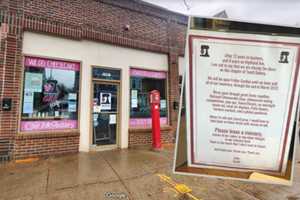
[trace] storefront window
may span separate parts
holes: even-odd
[[[23,96],[21,122],[21,131],[43,131],[67,129],[78,129],[78,110],[79,88],[79,81],[80,63],[54,60],[34,57],[25,57],[25,69],[23,87]]]
[[[130,95],[130,127],[151,127],[151,117],[149,99],[149,95],[150,91],[155,90],[159,90],[161,99],[160,104],[160,110],[161,124],[166,126],[167,122],[167,116],[168,112],[166,86],[167,81],[166,76],[167,78],[167,72],[161,72],[145,70],[134,69],[132,68],[130,72],[131,76]]]

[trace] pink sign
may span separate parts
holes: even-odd
[[[77,127],[77,120],[49,120],[47,121],[21,121],[21,131],[48,131],[55,130],[72,129],[76,129]]]
[[[152,119],[150,118],[131,118],[130,121],[130,127],[138,127],[147,128],[151,127],[152,123]],[[165,117],[161,117],[160,120],[160,124],[163,125],[167,125],[167,118]]]
[[[154,71],[147,70],[133,69],[134,68],[130,69],[130,75],[136,77],[144,77],[160,79],[166,79],[167,75],[167,73],[166,72]]]
[[[80,69],[80,63],[76,62],[72,62],[56,60],[43,58],[37,57],[30,57],[26,56],[25,59],[25,66],[28,67],[33,67],[48,68],[66,70],[75,71],[79,71]]]

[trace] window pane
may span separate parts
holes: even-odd
[[[149,99],[149,95],[150,91],[155,90],[159,90],[161,98],[160,105],[160,121],[161,125],[168,125],[167,118],[168,113],[167,96],[166,90],[167,78],[167,73],[160,71],[154,71],[131,68],[130,71],[131,78],[130,87],[130,127],[140,127],[144,128],[151,127],[151,113]]]
[[[161,117],[165,117],[167,116],[166,95],[165,86],[166,80],[162,79],[156,79],[137,77],[131,77],[131,100],[135,99],[136,98],[132,96],[132,94],[136,94],[137,96],[137,100],[136,105],[133,105],[134,102],[131,102],[131,112],[130,114],[131,118],[149,118],[151,117],[149,100],[149,95],[150,91],[154,90],[158,90],[160,93],[162,104],[163,104],[160,109],[160,115]]]
[[[21,131],[40,131],[47,130],[77,128],[78,112],[79,86],[79,68],[70,68],[69,62],[60,61],[56,61],[39,58],[26,58],[25,65],[22,112]],[[30,66],[25,66],[29,59],[32,61]]]

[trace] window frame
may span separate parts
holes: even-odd
[[[31,54],[22,54],[22,68],[21,73],[22,73],[19,86],[20,86],[20,92],[18,113],[18,117],[17,134],[20,135],[37,135],[41,134],[46,135],[51,135],[55,136],[57,132],[58,133],[72,133],[74,132],[79,133],[80,129],[81,113],[81,99],[82,79],[82,61],[78,60],[53,57],[41,55]],[[79,75],[78,102],[78,108],[77,106],[78,111],[77,118],[77,128],[73,129],[59,129],[47,130],[27,131],[22,131],[21,129],[22,115],[23,110],[24,90],[25,73],[26,69],[25,60],[26,57],[33,57],[51,60],[61,61],[68,62],[79,63]]]
[[[168,70],[157,70],[149,68],[132,66],[130,67],[129,68],[129,116],[128,125],[129,129],[148,129],[152,127],[150,126],[145,125],[143,126],[131,126],[130,124],[130,120],[133,119],[138,119],[136,118],[131,118],[131,76],[131,70],[134,69],[144,71],[158,72],[162,72],[166,74],[165,83],[165,90],[167,106],[166,105],[167,110],[166,113],[167,123],[160,126],[162,127],[166,127],[170,126],[170,111],[169,92],[169,74]],[[149,118],[139,118],[142,119],[151,119],[151,115]]]
[[[90,87],[89,89],[90,93],[89,117],[90,115],[89,126],[89,141],[90,149],[98,149],[98,148],[102,149],[119,147],[121,146],[122,138],[121,136],[122,132],[121,127],[122,129],[122,118],[123,120],[122,104],[123,104],[122,100],[123,74],[123,69],[118,67],[111,67],[100,65],[93,64],[89,66],[90,68],[91,75],[89,76],[91,77],[90,84],[91,82]],[[110,84],[117,85],[119,89],[118,94],[119,101],[118,104],[118,115],[119,115],[117,119],[118,120],[117,135],[116,144],[114,145],[110,145],[98,146],[93,144],[93,122],[92,118],[93,108],[92,102],[94,89],[94,83],[97,83],[95,82],[101,83],[105,83]],[[120,80],[111,80],[96,78],[93,77],[93,70],[94,68],[111,70],[118,71],[119,71],[120,75]]]

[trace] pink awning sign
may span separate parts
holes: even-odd
[[[26,56],[25,59],[25,67],[33,67],[46,68],[57,69],[75,71],[79,71],[80,69],[80,63],[78,62],[73,62],[65,61],[50,59],[43,58],[37,57]]]
[[[167,75],[167,73],[162,71],[155,71],[147,70],[143,70],[132,68],[130,70],[130,75],[134,77],[144,77],[158,79],[166,79]]]

